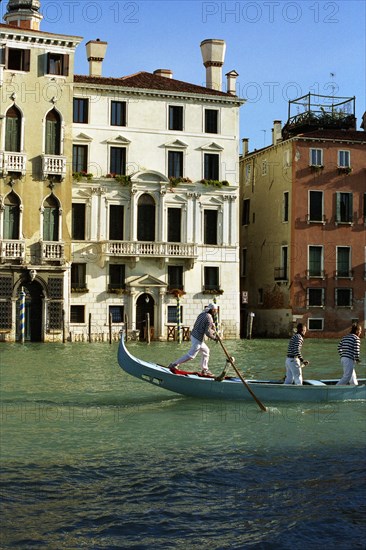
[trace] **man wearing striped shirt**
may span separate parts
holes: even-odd
[[[302,372],[302,365],[306,365],[310,362],[304,360],[301,354],[301,350],[306,332],[306,326],[301,323],[297,324],[297,331],[291,338],[288,347],[287,357],[285,362],[286,372],[285,384],[289,384],[302,385],[303,381]]]
[[[336,385],[358,385],[358,382],[355,369],[355,363],[360,363],[360,337],[362,330],[360,325],[355,324],[352,325],[351,332],[342,338],[338,345],[338,349],[341,359],[341,364],[343,368],[343,376]]]
[[[202,355],[201,362],[201,375],[213,376],[211,372],[209,371],[208,366],[210,351],[204,340],[205,335],[211,339],[217,341],[217,337],[215,331],[215,326],[213,318],[217,311],[217,305],[210,303],[203,312],[198,315],[191,333],[191,348],[186,354],[169,365],[169,368],[174,368],[181,364],[182,364],[195,358],[199,351]]]

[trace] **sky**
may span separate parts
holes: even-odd
[[[159,68],[171,69],[175,79],[205,86],[205,69],[202,63],[200,43],[207,38],[223,39],[226,43],[226,55],[223,70],[223,89],[226,90],[226,73],[234,69],[238,72],[237,92],[246,102],[240,109],[240,139],[249,137],[249,150],[258,149],[271,143],[271,130],[274,120],[288,121],[288,101],[304,95],[310,92],[329,96],[356,97],[356,113],[358,130],[365,110],[366,86],[366,4],[365,0],[325,1],[309,0],[285,1],[275,0],[253,1],[219,1],[175,0],[164,1],[144,0],[41,0],[42,23],[41,31],[82,36],[83,41],[76,50],[75,74],[89,74],[85,48],[86,41],[98,39],[108,42],[106,57],[103,63],[103,76],[123,76],[142,71],[152,72]],[[7,1],[0,3],[1,16],[5,13]]]

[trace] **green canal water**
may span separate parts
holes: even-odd
[[[210,402],[182,397],[144,383],[125,374],[117,364],[117,344],[2,344],[0,349],[1,403],[1,525],[0,548],[99,549],[129,548],[244,549],[365,548],[366,526],[366,402],[270,406],[267,413],[261,412],[255,403]],[[243,340],[224,342],[246,377],[279,379],[283,377],[287,340]],[[303,356],[310,361],[304,378],[337,378],[341,372],[336,342],[305,339]],[[188,349],[189,344],[168,342],[146,344],[132,342],[127,345],[134,355],[166,365]],[[211,343],[210,369],[218,375],[225,364],[224,353],[218,345]],[[365,376],[364,358],[357,374]]]

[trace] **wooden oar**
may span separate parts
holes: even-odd
[[[263,403],[259,400],[245,380],[240,372],[237,368],[232,358],[229,354],[224,345],[219,335],[217,333],[216,335],[218,340],[229,362],[234,369],[237,375],[245,386],[248,391],[261,409],[261,410],[265,412],[267,411],[267,409]]]

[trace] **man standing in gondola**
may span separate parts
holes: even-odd
[[[190,336],[191,340],[191,348],[186,354],[169,365],[169,368],[173,370],[177,366],[193,359],[197,356],[198,352],[200,352],[202,356],[201,361],[201,374],[205,376],[213,376],[208,367],[210,351],[207,345],[204,341],[205,335],[216,342],[218,338],[215,331],[214,317],[217,312],[217,305],[212,303],[205,308],[203,312],[199,314],[196,320]]]
[[[351,328],[351,332],[342,338],[338,345],[338,349],[341,359],[341,364],[343,368],[343,376],[337,383],[337,385],[344,385],[348,384],[353,385],[358,385],[358,382],[355,369],[355,364],[360,362],[360,344],[361,346],[360,336],[362,332],[361,325],[353,324]]]
[[[289,384],[302,385],[303,381],[302,370],[302,365],[306,365],[310,362],[304,360],[301,354],[302,347],[307,328],[302,322],[297,325],[297,331],[291,338],[289,342],[287,356],[285,364],[286,368],[286,373],[285,384]]]

